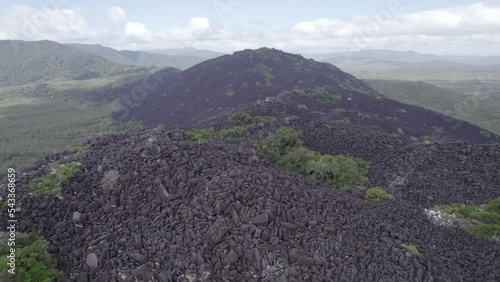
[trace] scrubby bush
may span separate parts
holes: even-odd
[[[388,136],[394,139],[399,139],[401,137],[400,134],[396,133],[393,133]]]
[[[307,164],[311,161],[315,160],[316,162],[320,157],[320,153],[312,151],[304,147],[299,147],[292,150],[288,153],[278,160],[278,164],[284,168],[293,171],[303,174],[306,174]]]
[[[205,142],[205,137],[229,138],[245,138],[250,135],[249,131],[243,127],[235,127],[227,130],[216,131],[212,128],[198,129],[193,129],[185,133],[187,137],[194,141]]]
[[[245,112],[237,112],[235,113],[229,117],[229,120],[235,122],[239,123],[242,126],[246,126],[261,122],[265,120],[263,117],[255,116],[257,117],[252,116],[249,114]]]
[[[474,236],[480,238],[489,238],[500,235],[500,196],[489,201],[484,208],[456,203],[448,205],[438,206],[437,209],[447,213],[454,214],[462,220],[467,230]]]
[[[421,136],[422,140],[427,141],[431,141],[434,139],[430,136],[422,136],[422,138]]]
[[[334,156],[321,154],[310,150],[302,146],[301,134],[293,129],[287,127],[283,127],[278,130],[276,134],[254,144],[254,148],[259,152],[265,155],[284,168],[296,172],[306,175],[322,183],[344,189],[349,190],[355,187],[365,187],[368,183],[367,173],[368,171],[368,165],[364,161],[360,159],[342,155]]]
[[[356,185],[363,186],[367,180],[366,176],[368,168],[365,162],[359,159],[353,158],[349,156],[339,155],[335,156],[327,155],[323,155],[317,160],[312,160],[307,163],[306,170],[307,175],[320,182],[343,189],[349,190]]]
[[[75,162],[58,161],[50,164],[48,169],[52,170],[47,174],[43,176],[36,178],[32,179],[29,183],[28,191],[38,196],[50,194],[55,195],[62,195],[61,185],[65,185],[69,184],[71,178],[76,174],[81,172],[80,168],[80,164]]]
[[[248,130],[246,128],[242,127],[236,127],[229,129],[220,131],[220,137],[225,138],[245,138],[249,136],[250,134]]]
[[[72,147],[70,150],[71,153],[83,152],[89,149],[85,146],[74,146],[76,147]]]
[[[500,224],[480,224],[475,226],[471,226],[469,229],[470,233],[475,237],[479,238],[483,238],[487,239],[491,238],[496,235],[500,235]]]
[[[318,101],[325,104],[330,103],[336,103],[340,101],[342,97],[342,96],[338,95],[334,95],[329,92],[325,87],[315,87],[317,88],[310,89],[306,89],[305,94],[305,95],[317,100]]]
[[[417,247],[413,245],[404,245],[405,249],[413,255],[416,256],[418,256],[420,253]]]
[[[490,132],[482,130],[481,132],[480,130],[480,134],[485,137],[487,138],[491,138],[491,136]]]
[[[188,131],[190,132],[186,132],[186,136],[192,140],[194,141],[205,142],[205,140],[201,134],[197,132],[196,132]]]
[[[235,95],[237,93],[233,90],[235,89],[228,89],[225,94],[226,96],[231,97]]]
[[[490,212],[500,214],[500,196],[489,201],[487,204],[486,210]]]
[[[278,162],[279,159],[287,154],[291,151],[301,146],[302,144],[301,133],[296,131],[292,128],[288,127],[281,127],[273,136],[263,140],[255,143],[254,147],[258,152],[263,154],[270,158],[273,162]]]
[[[16,266],[15,275],[8,273],[8,263],[10,259],[7,257],[10,253],[10,248],[12,247],[5,244],[0,244],[0,281],[7,282],[47,282],[56,281],[63,273],[55,268],[52,257],[47,252],[48,242],[38,235],[30,233],[24,233],[16,236]]]
[[[377,202],[385,200],[390,198],[389,194],[380,187],[373,187],[375,188],[368,189],[365,194],[365,199],[370,202]]]
[[[8,201],[3,201],[5,202],[1,202],[0,205],[0,213],[4,213],[8,208]]]

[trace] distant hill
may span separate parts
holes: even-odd
[[[340,61],[342,58],[344,61],[366,59],[377,61],[395,62],[399,63],[420,64],[437,61],[474,66],[496,66],[500,65],[500,56],[461,56],[439,55],[422,54],[412,51],[403,52],[390,50],[368,50],[340,53],[309,54],[308,56],[319,60],[329,61],[331,60]]]
[[[125,64],[140,66],[149,66],[153,65],[163,67],[172,67],[180,69],[186,69],[190,67],[206,60],[208,58],[188,54],[174,55],[158,52],[131,51],[127,50],[117,50],[97,44],[65,44],[69,47],[80,51],[92,53],[112,61]]]
[[[209,50],[198,49],[194,48],[172,48],[170,49],[150,50],[146,50],[146,52],[150,53],[154,53],[165,54],[175,56],[191,56],[208,59],[211,59],[225,55],[225,53],[217,52]]]
[[[245,50],[206,61],[180,73],[158,73],[151,76],[159,84],[155,87],[147,89],[138,84],[132,86],[140,100],[127,96],[122,97],[123,109],[114,115],[121,120],[139,120],[148,125],[163,124],[167,126],[192,126],[232,109],[253,103],[276,103],[293,108],[303,114],[307,113],[327,122],[348,122],[360,127],[367,131],[376,131],[386,134],[404,132],[406,138],[433,135],[479,143],[487,143],[497,139],[484,137],[480,134],[481,128],[422,108],[401,103],[391,99],[378,97],[379,93],[360,80],[332,65],[273,49],[262,48],[257,50]],[[124,93],[131,93],[130,89],[117,90]]]
[[[490,93],[486,99],[467,99],[473,96],[442,88],[423,82],[387,80],[364,80],[367,84],[382,94],[386,97],[408,104],[422,107],[440,113],[449,115],[459,119],[465,120],[494,132],[500,135],[500,91],[496,93]],[[467,104],[466,101],[475,101],[474,105]]]
[[[426,54],[422,54],[412,51],[403,52],[387,50],[365,50],[356,52],[335,53],[309,54],[306,56],[322,61],[334,64],[342,69],[351,73],[360,78],[367,79],[387,79],[410,80],[414,81],[423,80],[468,80],[491,76],[500,77],[500,56],[439,56]]]
[[[82,52],[73,49],[67,46],[51,41],[18,41],[4,40],[0,42],[0,87],[18,85],[39,83],[54,80],[72,80],[96,78],[104,76],[118,75],[136,71],[137,67],[130,66],[113,62],[96,55]]]

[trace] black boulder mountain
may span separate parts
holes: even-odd
[[[429,210],[438,205],[458,202],[479,206],[500,195],[500,144],[472,144],[463,141],[481,142],[479,128],[421,109],[378,97],[377,93],[358,80],[332,66],[273,50],[262,49],[255,51],[245,51],[206,62],[183,72],[167,69],[128,87],[110,91],[104,98],[113,99],[119,95],[129,110],[120,112],[120,117],[142,119],[145,123],[230,129],[239,123],[227,118],[234,112],[245,112],[251,115],[273,117],[247,126],[248,138],[207,138],[201,142],[190,139],[191,135],[181,129],[143,128],[124,134],[94,138],[85,143],[86,151],[54,153],[18,173],[16,180],[17,225],[19,232],[33,232],[44,236],[50,244],[47,251],[54,256],[57,268],[63,271],[62,281],[386,281],[500,281],[500,245],[498,239],[476,239],[454,222],[436,222]],[[305,147],[330,155],[343,154],[361,158],[368,163],[370,186],[382,186],[394,199],[375,203],[367,202],[360,191],[347,192],[315,181],[303,175],[285,170],[254,150],[252,145],[286,126],[302,132]],[[35,196],[28,188],[37,177],[50,174],[57,162],[77,165],[80,170],[66,183],[60,182],[61,195]],[[7,176],[0,176],[0,195],[3,202],[7,197]],[[434,142],[410,138],[433,132]],[[7,230],[7,213],[0,213],[0,227]],[[413,244],[420,253],[412,253],[406,248]]]
[[[293,118],[284,118],[253,125],[247,141],[209,139],[203,143],[190,140],[182,130],[143,129],[127,134],[102,137],[88,141],[88,151],[77,153],[65,152],[49,156],[19,174],[16,199],[23,205],[17,214],[19,231],[40,233],[51,242],[49,250],[56,258],[57,267],[64,271],[63,281],[472,281],[497,281],[500,277],[500,246],[498,242],[474,238],[461,229],[435,225],[426,215],[424,208],[454,201],[481,203],[499,195],[498,162],[500,145],[470,145],[462,143],[408,145],[382,135],[373,136],[354,128],[350,134],[341,134],[341,127],[325,128],[321,122],[311,127],[309,118]],[[359,193],[349,193],[321,184],[301,175],[283,170],[246,145],[275,131],[276,127],[286,125],[304,131],[306,146],[330,153],[345,153],[364,156],[371,164],[370,180],[379,184],[391,177],[400,177],[397,184],[387,188],[395,197],[394,201],[367,203]],[[81,171],[63,189],[63,197],[47,196],[36,198],[25,191],[30,180],[46,173],[52,162],[60,159],[81,163]],[[245,107],[249,112],[253,109],[268,114],[295,111],[282,104],[270,103]],[[421,255],[411,255],[404,247],[409,244],[417,246]],[[110,172],[118,176],[112,185],[104,185]],[[0,214],[4,229],[7,222],[6,214]]]
[[[273,49],[263,48],[256,50],[245,50],[206,61],[184,71],[177,73],[161,72],[154,74],[149,78],[121,90],[123,108],[113,116],[122,120],[139,120],[148,125],[163,124],[167,126],[191,126],[232,109],[255,102],[279,102],[305,109],[325,121],[335,122],[341,120],[363,127],[367,130],[418,138],[431,135],[436,139],[456,139],[474,143],[487,143],[500,141],[497,136],[487,137],[480,134],[481,128],[459,120],[418,107],[401,103],[391,99],[379,97],[378,93],[360,80],[332,65]]]

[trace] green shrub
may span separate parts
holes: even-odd
[[[73,162],[69,163],[64,161],[60,161],[49,164],[50,173],[40,177],[32,179],[29,183],[28,191],[38,196],[51,194],[60,196],[62,193],[61,186],[69,184],[71,177],[76,174],[81,172],[79,163]]]
[[[421,136],[422,140],[427,141],[431,141],[434,139],[430,136],[422,136],[422,138]]]
[[[189,131],[190,132],[186,132],[186,136],[192,140],[194,141],[205,142],[205,140],[200,133]]]
[[[284,168],[293,171],[303,174],[306,174],[307,166],[308,163],[313,160],[319,160],[321,153],[312,151],[304,147],[299,147],[292,150],[288,153],[278,160],[278,164]]]
[[[231,97],[235,95],[237,93],[233,90],[235,89],[228,89],[225,94],[226,96]]]
[[[220,131],[220,137],[225,138],[246,138],[250,135],[249,131],[245,128],[241,127],[236,127],[229,129]]]
[[[500,214],[500,196],[489,201],[487,204],[486,210],[490,212],[491,212],[495,213]]]
[[[437,209],[451,214],[454,214],[462,220],[467,231],[477,238],[490,238],[495,235],[500,235],[500,196],[489,201],[484,209],[480,207],[464,205],[465,204],[456,203],[448,205],[438,206]]]
[[[254,73],[258,73],[264,76],[265,83],[267,87],[273,86],[272,85],[272,81],[274,80],[274,76],[272,74],[272,68],[264,64],[260,63],[251,68]],[[259,86],[258,84],[259,88],[261,85]]]
[[[257,142],[253,145],[256,151],[265,155],[271,159],[272,161],[277,162],[280,158],[284,156],[294,149],[302,146],[301,133],[289,127],[281,127],[273,136]]]
[[[480,224],[475,226],[471,226],[469,229],[470,233],[475,237],[488,239],[500,234],[500,224]]]
[[[312,178],[320,182],[328,185],[335,186],[342,189],[349,190],[356,185],[361,186],[365,185],[367,180],[366,176],[368,169],[368,167],[366,163],[360,159],[353,158],[349,156],[339,155],[335,156],[327,155],[323,155],[317,160],[311,160],[306,165],[306,174]]]
[[[0,213],[4,213],[8,208],[8,201],[3,201],[5,202],[0,203]]]
[[[401,137],[400,134],[397,133],[393,133],[389,135],[389,137],[395,139],[399,139]]]
[[[0,281],[9,282],[47,282],[56,281],[63,273],[55,268],[52,257],[46,252],[48,246],[48,242],[38,235],[30,233],[24,233],[16,236],[16,266],[15,275],[8,273],[9,266],[6,264],[11,260],[7,257],[10,253],[11,246],[4,244],[0,244]]]
[[[413,245],[404,245],[405,249],[413,255],[416,256],[418,256],[420,253],[417,247]]]
[[[237,112],[235,113],[229,117],[229,121],[237,122],[238,123],[242,126],[246,126],[261,122],[265,120],[265,118],[257,116],[258,117],[254,117],[249,114],[245,112]]]
[[[304,174],[322,183],[344,189],[351,190],[354,186],[363,187],[368,184],[367,172],[368,174],[368,165],[364,161],[360,159],[342,155],[334,156],[321,154],[310,150],[302,146],[301,134],[293,129],[288,127],[283,127],[278,130],[276,134],[261,141],[255,143],[254,147],[258,152],[263,154],[284,168],[292,171]]]
[[[229,138],[245,138],[250,135],[249,131],[243,127],[235,127],[227,130],[216,131],[212,128],[198,129],[193,129],[185,133],[187,137],[195,141],[205,142],[205,137]]]
[[[336,103],[340,101],[342,97],[339,95],[333,95],[324,87],[315,87],[317,88],[310,89],[306,89],[306,95],[317,100],[318,101],[325,104],[330,103]]]
[[[71,153],[83,152],[88,150],[89,149],[85,146],[74,146],[76,147],[72,147],[70,150]]]
[[[481,132],[480,130],[480,134],[485,137],[487,138],[491,138],[491,136],[490,132],[482,130]]]
[[[365,199],[370,202],[377,202],[385,200],[390,198],[389,194],[380,187],[373,187],[375,188],[368,189],[365,194]]]
[[[380,96],[378,96],[374,99],[378,102],[383,102],[383,98]]]

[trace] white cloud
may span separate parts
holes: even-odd
[[[121,7],[117,6],[113,6],[108,9],[108,14],[112,21],[116,22],[117,23],[121,23],[126,21],[126,11]]]
[[[144,23],[140,22],[127,22],[125,26],[125,35],[134,37],[140,40],[148,41],[152,41],[153,39],[153,33],[148,29],[147,28]]]
[[[97,39],[107,36],[108,32],[107,28],[101,27],[92,27],[88,26],[84,18],[71,9],[62,9],[58,8],[41,10],[36,10],[28,6],[22,5],[12,5],[6,10],[0,10],[0,39],[35,40],[39,40],[43,39],[54,40],[63,42],[82,41]]]
[[[210,28],[210,23],[208,18],[197,17],[190,19],[190,29],[193,31],[202,31],[206,30]]]
[[[264,45],[294,51],[318,52],[376,48],[403,50],[413,49],[422,52],[439,52],[444,53],[453,50],[460,53],[459,46],[470,53],[474,50],[491,53],[500,54],[494,47],[500,40],[500,4],[475,3],[475,4],[445,9],[437,9],[405,14],[403,9],[387,9],[364,15],[358,15],[348,19],[322,18],[299,22],[283,28],[275,28],[269,23],[258,21],[251,22],[244,26],[227,26],[216,20],[203,17],[196,17],[186,20],[185,25],[153,29],[144,22],[127,20],[127,13],[120,6],[110,7],[108,11],[109,18],[117,24],[109,28],[90,26],[78,10],[58,9],[47,11],[33,9],[27,6],[14,5],[4,11],[0,10],[0,38],[33,40],[38,39],[47,39],[65,42],[95,42],[121,49],[152,49],[189,46],[193,47],[213,49],[227,52],[247,48],[256,48]]]

